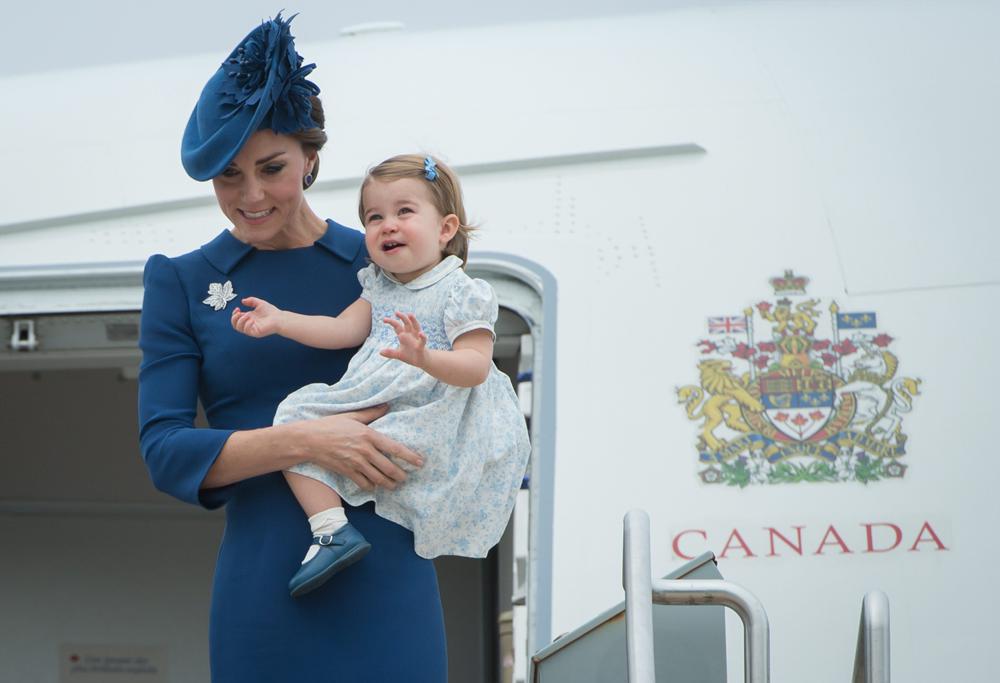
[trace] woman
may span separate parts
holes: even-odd
[[[291,391],[310,382],[336,383],[354,350],[320,351],[277,337],[257,341],[232,331],[229,318],[240,292],[251,292],[307,313],[335,315],[357,298],[360,288],[355,273],[367,264],[362,234],[316,216],[302,194],[316,179],[319,151],[326,139],[317,87],[305,79],[315,65],[302,66],[287,25],[280,15],[249,33],[205,86],[185,131],[181,155],[186,171],[197,180],[212,180],[220,208],[233,226],[196,251],[172,259],[156,254],[147,262],[141,332],[140,436],[143,455],[155,486],[177,498],[209,508],[226,505],[226,527],[214,579],[210,629],[212,681],[443,681],[447,677],[443,623],[434,565],[414,554],[412,533],[375,515],[369,505],[351,511],[352,523],[373,542],[373,550],[329,585],[296,602],[285,587],[310,539],[304,518],[280,471],[308,461],[347,476],[364,488],[396,486],[406,478],[399,464],[422,465],[419,455],[365,427],[385,408],[272,427],[275,406]],[[211,428],[193,427],[199,397]]]

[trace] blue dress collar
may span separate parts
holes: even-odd
[[[425,288],[437,283],[452,272],[462,267],[462,260],[458,257],[454,255],[449,255],[430,270],[422,274],[409,282],[405,283],[399,281],[390,273],[380,268],[381,274],[394,283],[411,290],[417,290]]]
[[[227,274],[231,272],[246,255],[253,251],[257,251],[255,247],[239,240],[228,230],[224,230],[211,241],[201,246],[200,250],[205,258],[218,270]],[[337,234],[341,229],[346,230],[350,229],[342,226],[331,220],[326,220],[327,228],[325,232],[314,244],[323,248],[344,261],[353,262],[358,253],[359,247],[358,243],[345,239]]]

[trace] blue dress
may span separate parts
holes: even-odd
[[[271,426],[276,406],[291,391],[311,382],[336,383],[355,350],[332,351],[315,349],[275,336],[257,340],[237,333],[230,326],[230,313],[241,297],[251,294],[302,313],[336,315],[360,295],[356,273],[367,264],[362,234],[329,221],[327,232],[311,247],[278,251],[256,250],[225,231],[198,250],[176,258],[154,255],[146,264],[140,341],[143,357],[139,380],[140,443],[144,459],[155,487],[186,502],[214,509],[225,504],[226,526],[215,571],[210,619],[211,679],[216,683],[271,681],[333,682],[404,681],[439,683],[447,679],[443,617],[433,563],[415,555],[413,533],[375,514],[371,504],[347,510],[353,524],[373,543],[371,553],[318,590],[298,600],[290,597],[286,586],[311,538],[304,514],[279,473],[267,474],[218,489],[199,490],[202,480],[233,431]],[[211,428],[193,428],[197,401],[200,397]]]
[[[277,407],[275,424],[315,418],[387,403],[389,412],[370,426],[421,454],[426,462],[396,490],[364,491],[348,478],[306,462],[290,470],[324,482],[354,506],[374,501],[377,513],[413,531],[417,555],[430,558],[445,554],[481,558],[500,540],[512,511],[530,451],[526,424],[509,378],[492,365],[485,382],[467,389],[443,383],[419,368],[381,355],[382,349],[398,347],[397,335],[383,320],[399,311],[415,314],[432,350],[450,350],[458,336],[479,328],[492,332],[498,313],[497,297],[487,282],[466,276],[459,257],[450,255],[430,270],[405,284],[373,264],[357,274],[362,287],[361,297],[371,303],[371,332],[336,386],[315,382],[293,393]]]

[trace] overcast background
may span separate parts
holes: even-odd
[[[8,7],[0,50],[0,77],[76,67],[167,58],[192,54],[218,52],[220,60],[255,24],[284,8],[285,14],[301,13],[293,25],[293,32],[300,43],[338,39],[343,28],[366,22],[399,21],[410,31],[480,25],[647,13],[670,8],[698,5],[721,4],[722,0],[493,0],[485,2],[474,0],[384,0],[375,2],[334,0],[229,0],[220,3],[209,0],[167,0],[159,3],[139,0],[95,0],[89,3],[72,0],[41,0]]]

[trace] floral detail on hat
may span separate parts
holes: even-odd
[[[302,65],[303,59],[295,50],[294,39],[290,32],[290,24],[295,15],[283,21],[280,12],[273,20],[267,21],[249,34],[222,67],[228,78],[220,90],[230,108],[225,117],[229,118],[246,107],[264,107],[270,110],[261,127],[269,127],[277,133],[282,134],[315,127],[311,117],[311,97],[320,93],[319,87],[304,78],[315,69],[316,64]]]
[[[208,291],[209,295],[202,303],[210,306],[216,311],[222,310],[226,307],[227,303],[236,297],[231,281],[228,280],[224,283],[210,283]]]

